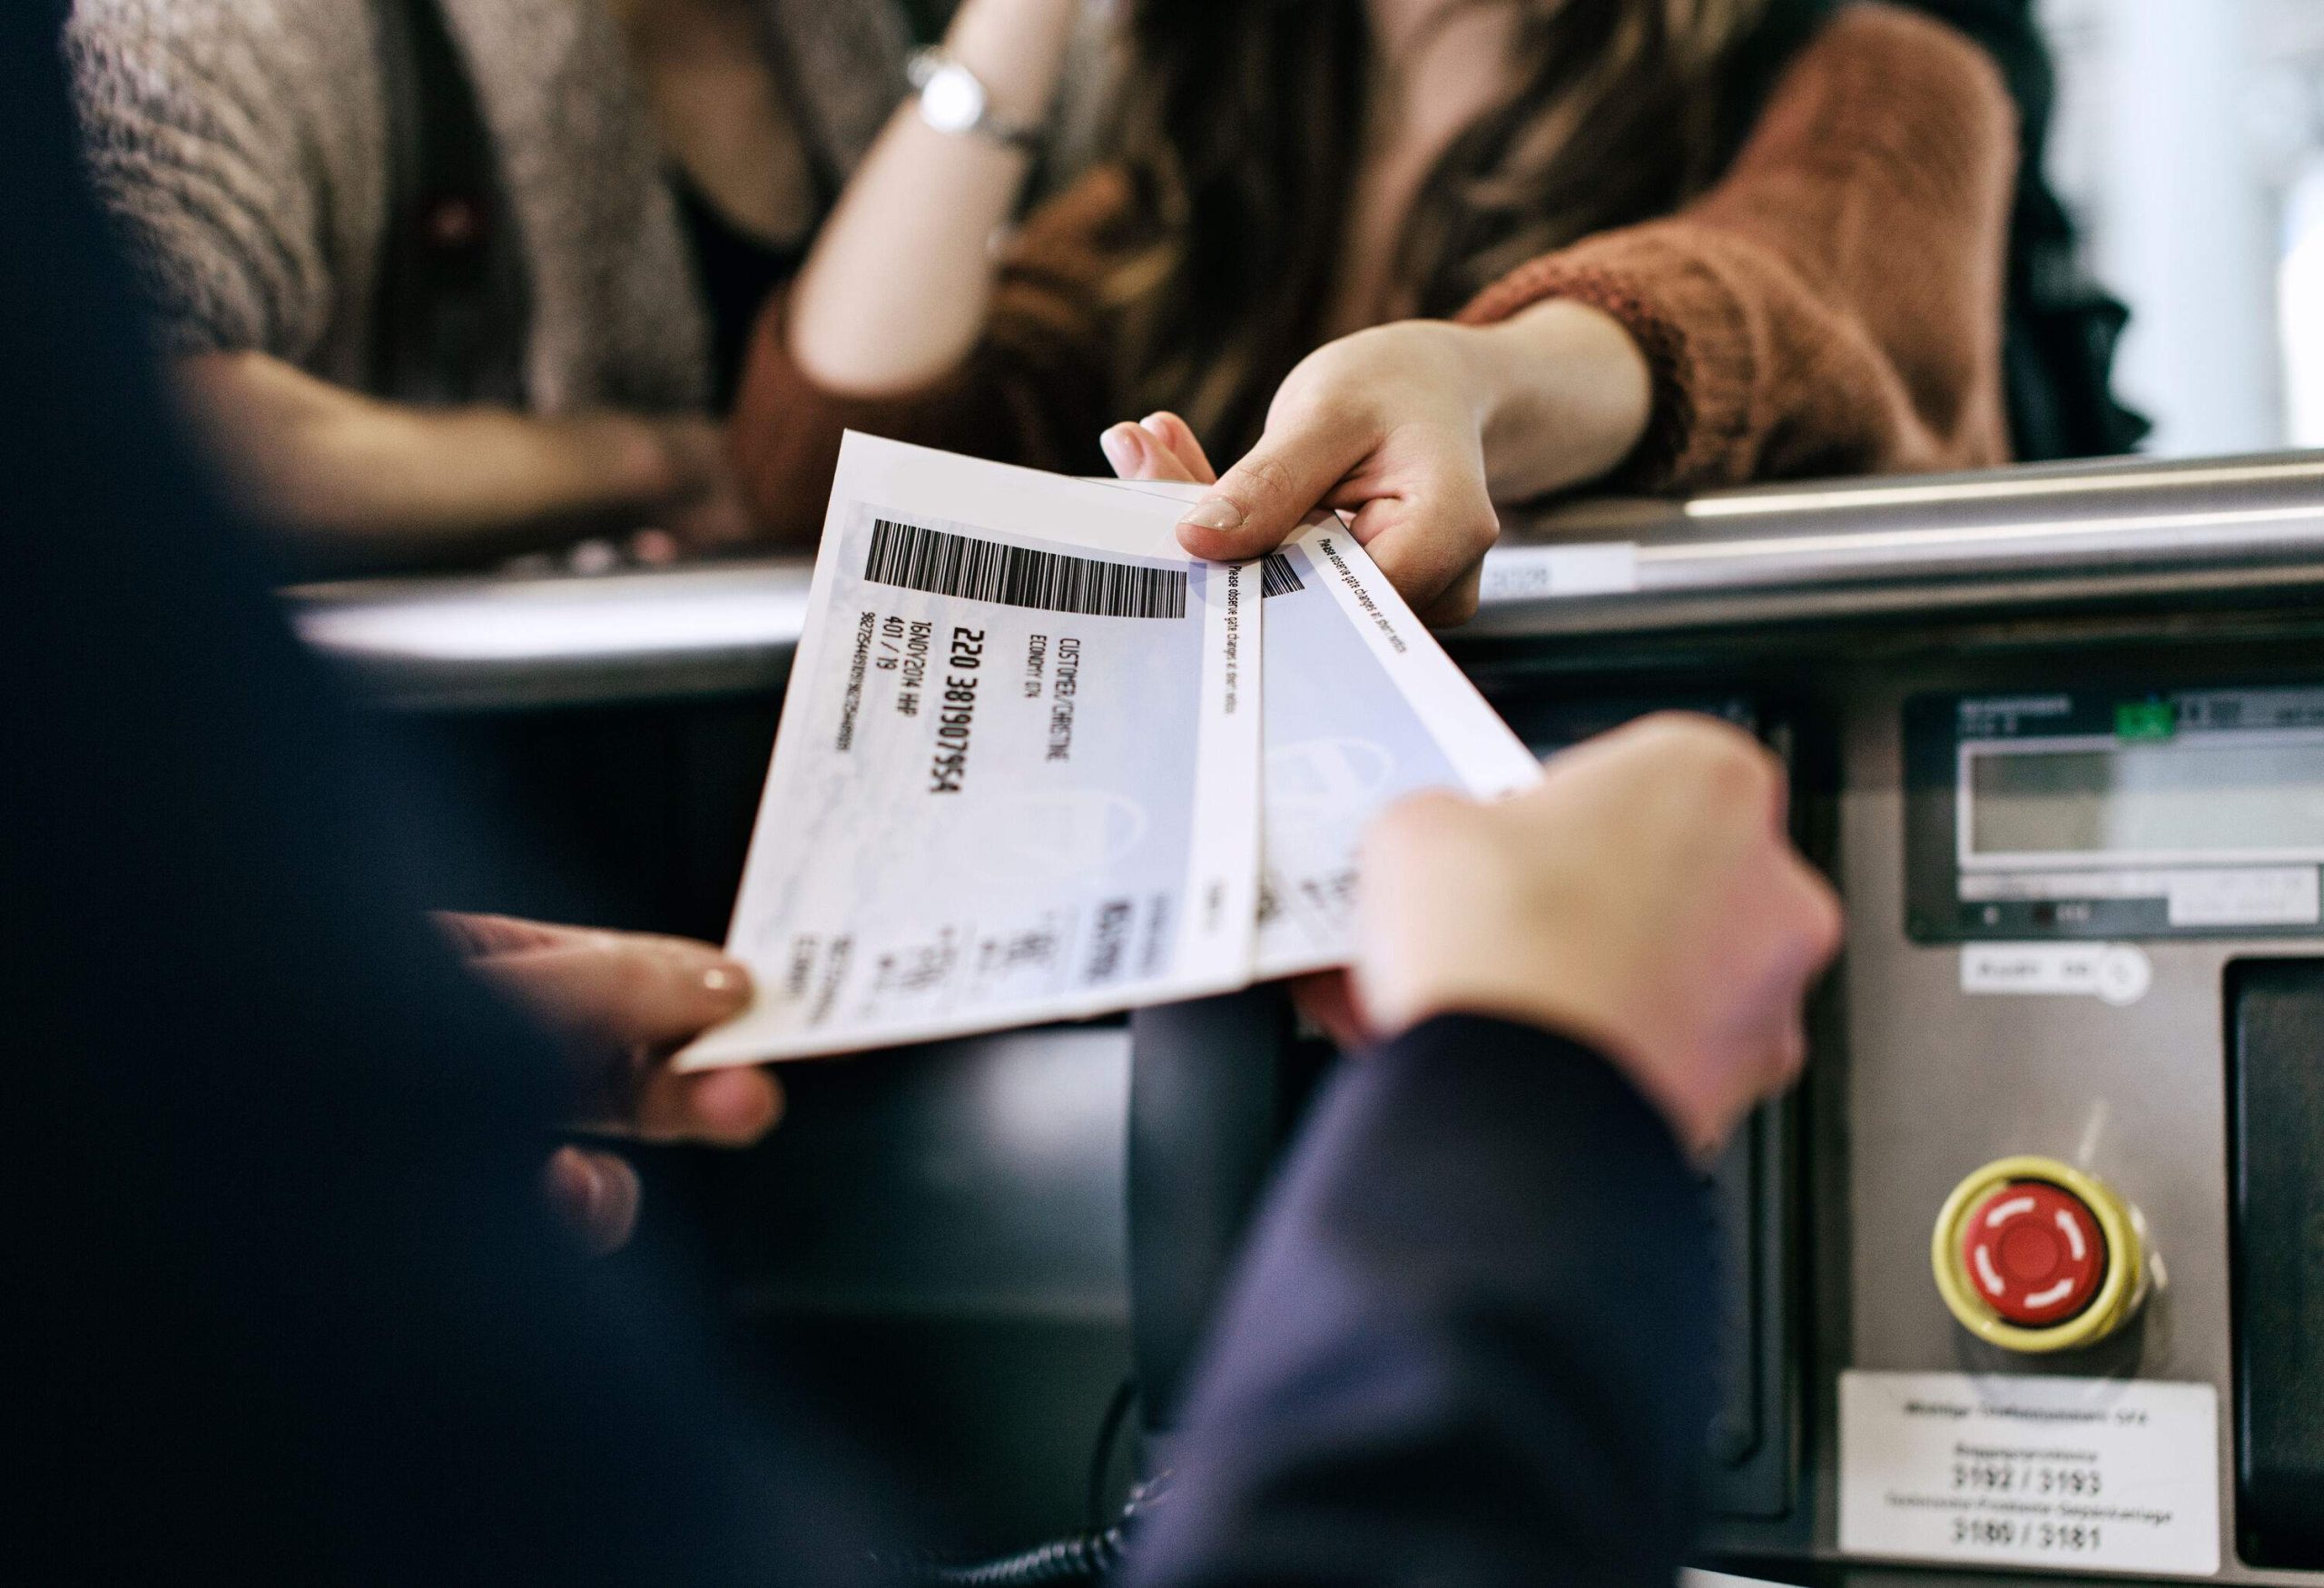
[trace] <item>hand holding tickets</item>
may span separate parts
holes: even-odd
[[[1347,962],[1352,951],[1354,861],[1364,825],[1402,794],[1433,786],[1488,796],[1528,785],[1540,769],[1334,518],[1311,525],[1263,562],[1240,567],[1194,560],[1177,546],[1178,493],[1165,488],[1065,478],[850,434],[842,456],[728,952],[751,966],[759,991],[751,1008],[678,1056],[686,1070],[888,1046],[1172,1001]]]

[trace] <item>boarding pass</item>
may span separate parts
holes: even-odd
[[[1312,525],[1273,557],[1246,566],[1202,562],[1177,545],[1183,492],[1048,475],[850,434],[843,449],[728,950],[753,968],[753,1006],[680,1054],[685,1070],[896,1045],[1200,996],[1347,960],[1356,839],[1369,816],[1401,794],[1433,784],[1497,794],[1536,776],[1536,763],[1452,664],[1335,518]]]
[[[1264,563],[1263,805],[1262,870],[1255,979],[1265,980],[1344,964],[1352,957],[1357,851],[1363,830],[1378,812],[1405,794],[1437,787],[1492,798],[1526,787],[1541,775],[1537,759],[1472,685],[1383,575],[1339,515],[1321,514]],[[1115,484],[1188,501],[1202,494],[1202,487]]]

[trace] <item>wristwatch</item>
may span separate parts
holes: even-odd
[[[950,134],[975,134],[1026,153],[1039,153],[1045,141],[1041,129],[1009,123],[991,115],[986,86],[972,70],[937,47],[921,49],[912,55],[906,69],[910,82],[918,92],[918,106],[922,120],[935,130]]]

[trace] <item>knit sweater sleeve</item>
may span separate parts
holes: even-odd
[[[1719,183],[1675,216],[1596,237],[1524,264],[1481,295],[1461,316],[1472,324],[1500,321],[1546,299],[1586,301],[1620,320],[1647,355],[1655,391],[1649,429],[1619,478],[1629,488],[1673,493],[1772,478],[1980,467],[2006,459],[2001,359],[2004,250],[2016,153],[2014,112],[1994,64],[1972,43],[1942,25],[1884,5],[1855,5],[1836,15],[1784,74],[1743,151]]]
[[[1119,253],[1131,201],[1128,180],[1118,168],[1098,167],[1029,217],[1000,271],[982,336],[956,369],[917,389],[868,396],[824,388],[795,360],[789,345],[789,294],[777,292],[762,313],[753,337],[733,419],[732,449],[745,494],[761,523],[775,539],[811,543],[819,532],[842,435],[851,429],[1031,467],[1070,472],[1105,472],[1097,434],[1112,419],[1114,318],[1100,290],[1104,272]]]
[[[171,351],[261,350],[310,368],[326,362],[326,344],[370,288],[348,263],[369,253],[350,241],[377,228],[385,148],[374,34],[368,7],[310,0],[77,0],[64,35],[91,179],[117,223]]]

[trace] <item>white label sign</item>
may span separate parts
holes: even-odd
[[[2171,876],[2166,895],[2169,924],[2192,927],[2277,924],[2313,924],[2319,920],[2319,873],[2313,866],[2282,868],[2248,868],[2188,871]]]
[[[2152,984],[2152,965],[2144,952],[2133,944],[2088,942],[2012,943],[1972,943],[1961,951],[1961,989],[1965,993],[1975,995],[2026,995],[2093,996],[2117,1006],[2135,1003],[2144,997]]]
[[[2134,1571],[2142,1574],[2212,1575],[2220,1567],[2216,1392],[2208,1385],[2039,1376],[1846,1372],[1840,1376],[1840,1544],[1844,1553],[1906,1560],[1985,1562],[2077,1571]]]
[[[1638,589],[1636,543],[1608,542],[1499,547],[1487,555],[1482,573],[1481,599],[1486,604],[1556,597],[1631,593]]]

